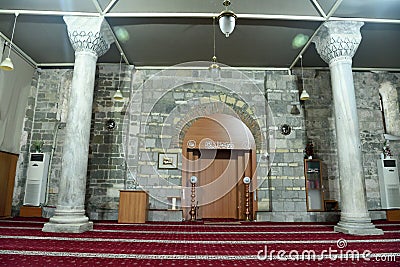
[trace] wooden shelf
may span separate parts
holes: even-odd
[[[304,171],[306,186],[306,195],[307,211],[324,211],[325,209],[322,182],[321,161],[318,159],[304,159]]]

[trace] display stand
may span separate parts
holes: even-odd
[[[306,186],[306,193],[307,211],[324,211],[324,201],[322,181],[321,165],[321,161],[318,159],[304,159],[304,165],[305,169],[304,171]]]

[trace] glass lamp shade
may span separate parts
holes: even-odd
[[[246,176],[246,177],[243,178],[243,183],[246,184],[250,184],[251,180],[251,178]]]
[[[218,17],[219,21],[219,25],[220,29],[225,35],[227,38],[232,33],[235,27],[235,24],[237,16],[231,11],[227,10],[228,11],[223,11]]]
[[[290,114],[295,115],[299,115],[300,113],[300,111],[297,107],[297,105],[292,105],[292,107],[290,113]]]
[[[300,96],[300,100],[304,100],[302,101],[307,100],[308,100],[310,96],[309,95],[306,91],[305,89],[304,89],[301,94]]]
[[[220,70],[221,70],[220,66],[216,63],[215,62],[211,64],[208,69],[209,69],[211,77],[214,79],[215,79],[219,78],[220,74]]]
[[[199,179],[195,176],[191,176],[190,178],[190,182],[193,184],[196,184],[198,180]]]
[[[114,95],[113,98],[115,100],[122,100],[124,99],[122,94],[119,88]]]
[[[13,64],[10,58],[8,56],[7,59],[6,57],[0,65],[0,68],[4,70],[9,71],[13,70],[14,66],[13,68]]]

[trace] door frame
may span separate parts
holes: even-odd
[[[199,117],[192,121],[190,126],[185,129],[187,129],[182,141],[182,186],[186,192],[182,192],[183,196],[182,199],[186,199],[182,206],[183,216],[186,220],[190,219],[191,203],[190,177],[196,173],[189,170],[196,170],[195,165],[199,155],[194,155],[192,151],[203,149],[230,149],[232,153],[238,150],[242,150],[249,151],[249,157],[247,165],[243,175],[251,178],[251,180],[248,200],[249,216],[250,221],[254,219],[258,208],[257,201],[257,189],[256,160],[256,147],[253,135],[246,125],[239,119],[229,115],[221,114],[214,114],[209,116]],[[237,211],[238,215],[238,219],[242,220],[246,219],[245,210],[246,212],[246,202],[237,204],[240,206]],[[239,202],[241,193],[245,194],[242,176],[236,185],[238,202]],[[213,142],[214,146],[208,146],[209,142]],[[196,206],[196,215],[198,210]]]

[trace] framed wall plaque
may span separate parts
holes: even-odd
[[[176,169],[177,167],[177,158],[178,158],[176,153],[159,153],[158,156],[158,168],[161,169]]]

